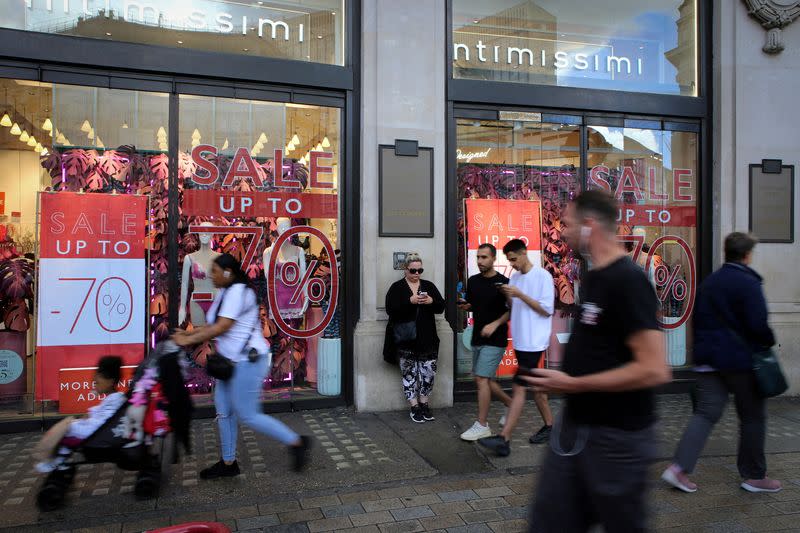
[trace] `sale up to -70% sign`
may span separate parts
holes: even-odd
[[[85,388],[91,384],[73,382],[69,370],[95,367],[99,358],[104,355],[120,355],[126,365],[135,365],[143,358],[145,346],[146,255],[144,242],[147,216],[147,199],[143,196],[47,192],[40,195],[40,250],[38,295],[37,374],[37,399],[56,400],[76,387]]]

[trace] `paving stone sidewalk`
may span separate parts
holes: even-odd
[[[173,469],[159,498],[140,502],[131,495],[133,475],[108,465],[82,466],[64,510],[40,515],[33,504],[41,479],[33,473],[29,451],[39,434],[4,435],[0,449],[0,500],[5,512],[0,515],[0,531],[27,531],[136,532],[191,521],[221,521],[233,531],[289,531],[296,532],[345,531],[402,532],[431,531],[524,531],[527,527],[527,507],[538,476],[538,465],[544,448],[527,445],[527,436],[541,424],[531,403],[507,458],[487,457],[477,446],[459,441],[458,434],[473,422],[475,404],[467,403],[436,412],[437,422],[422,425],[409,422],[407,413],[358,414],[342,409],[283,414],[278,417],[302,432],[316,436],[312,469],[305,475],[288,472],[288,457],[280,445],[245,430],[240,439],[240,460],[245,474],[233,479],[199,483],[196,472],[217,457],[215,428],[212,420],[196,421],[192,430],[196,451]],[[800,401],[782,398],[771,402],[768,443],[770,474],[784,481],[785,489],[776,495],[752,495],[739,489],[735,458],[737,424],[730,409],[713,434],[696,476],[702,490],[691,496],[665,488],[657,478],[687,420],[691,408],[686,396],[660,397],[661,420],[659,426],[663,460],[652,469],[652,525],[655,531],[800,531]],[[503,412],[493,406],[493,418]]]

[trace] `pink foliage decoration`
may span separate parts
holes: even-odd
[[[458,190],[462,199],[495,199],[540,200],[542,204],[542,219],[543,267],[553,275],[557,298],[557,306],[564,311],[575,303],[574,286],[579,270],[579,262],[575,255],[562,239],[561,215],[565,206],[580,190],[577,171],[573,166],[556,167],[504,165],[464,164],[457,168]],[[462,282],[467,271],[465,262],[466,256],[465,226],[463,208],[463,202],[458,203],[458,232],[459,238],[458,271]]]

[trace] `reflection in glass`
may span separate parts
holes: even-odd
[[[599,2],[586,2],[579,0],[555,0],[478,2],[473,0],[453,0],[453,76],[459,78],[669,94],[697,96],[697,63],[696,0],[618,0]]]

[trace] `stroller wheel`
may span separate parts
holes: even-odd
[[[44,483],[37,496],[37,507],[43,512],[48,512],[59,508],[64,503],[65,495],[71,484],[75,475],[75,466],[70,466],[63,469],[59,469],[55,470],[48,475]]]
[[[161,475],[156,469],[148,469],[146,470],[141,470],[137,476],[134,492],[137,497],[143,499],[147,499],[155,497],[158,493],[161,481]]]

